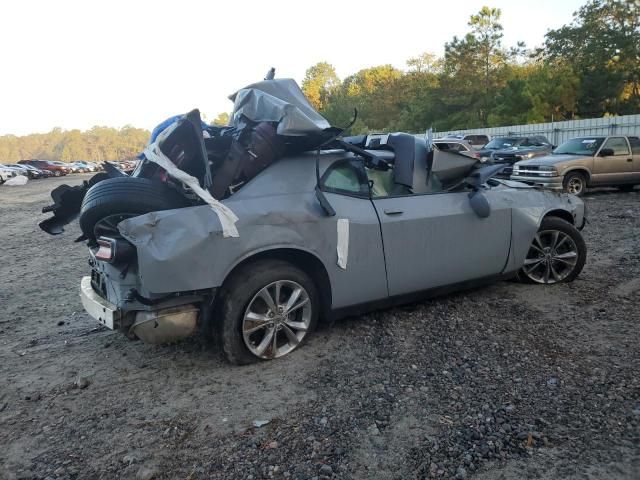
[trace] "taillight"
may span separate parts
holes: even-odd
[[[111,263],[122,262],[132,258],[135,252],[135,247],[123,239],[114,239],[106,237],[100,237],[97,239],[98,249],[95,255],[95,259]]]
[[[114,259],[115,249],[114,240],[103,237],[100,237],[97,241],[99,248],[95,255],[95,257],[99,260],[105,261],[110,263]]]

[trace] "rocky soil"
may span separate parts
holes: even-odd
[[[585,197],[590,222],[583,232],[590,252],[583,274],[572,284],[545,287],[506,282],[488,287],[324,325],[303,349],[280,360],[243,367],[230,367],[208,343],[196,338],[175,346],[151,347],[100,328],[82,311],[78,295],[79,278],[87,272],[85,246],[72,243],[79,232],[74,225],[61,237],[47,237],[36,225],[50,189],[66,180],[32,181],[22,187],[0,187],[0,479],[154,479],[407,479],[411,478],[490,479],[640,479],[640,192],[596,191]]]

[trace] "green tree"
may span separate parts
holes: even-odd
[[[441,96],[443,109],[449,113],[448,127],[459,126],[465,128],[489,126],[489,113],[493,107],[496,94],[506,81],[506,68],[510,53],[502,47],[503,28],[500,22],[501,10],[484,6],[476,15],[472,15],[468,24],[471,30],[462,40],[456,37],[445,45],[445,55],[441,80]]]
[[[578,114],[582,116],[598,116],[606,114],[615,114],[636,113],[640,107],[640,0],[591,0],[574,14],[572,23],[547,33],[544,49],[540,53],[547,62],[554,65],[569,65],[580,78],[578,101]]]
[[[333,66],[326,62],[320,62],[307,69],[301,88],[303,92],[310,102],[318,111],[324,107],[328,97],[334,89],[340,85],[340,81]]]
[[[216,118],[211,122],[211,125],[221,126],[225,126],[229,125],[230,119],[230,114],[226,112],[223,112],[218,114]]]

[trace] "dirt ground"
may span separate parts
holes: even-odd
[[[481,289],[323,325],[303,349],[280,360],[241,367],[225,364],[214,349],[198,337],[174,346],[147,346],[101,328],[82,311],[78,293],[79,277],[88,273],[86,246],[72,242],[80,233],[74,224],[60,237],[49,237],[36,226],[51,189],[61,183],[79,182],[83,176],[29,182],[26,186],[0,188],[0,478],[95,479],[129,478],[228,479],[239,478],[346,479],[475,478],[484,480],[534,478],[555,479],[640,479],[640,191],[622,193],[612,189],[586,195],[589,223],[583,232],[589,249],[588,262],[581,276],[572,284],[544,287],[505,282]],[[252,421],[269,421],[257,428]]]

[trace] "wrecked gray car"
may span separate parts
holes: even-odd
[[[549,284],[572,281],[582,271],[587,251],[579,230],[585,225],[584,205],[577,197],[492,178],[501,166],[484,166],[476,158],[432,149],[429,140],[404,133],[344,137],[311,107],[294,81],[267,79],[235,93],[230,127],[203,127],[195,110],[164,129],[144,152],[144,158],[130,177],[111,167],[82,186],[57,189],[52,193],[55,204],[47,209],[55,214],[40,225],[50,233],[60,233],[64,224],[79,216],[82,238],[89,246],[90,274],[81,280],[81,297],[85,310],[101,324],[153,344],[174,341],[200,331],[215,338],[229,361],[239,364],[280,357],[296,349],[309,337],[320,318],[343,316],[513,277],[534,283]]]

